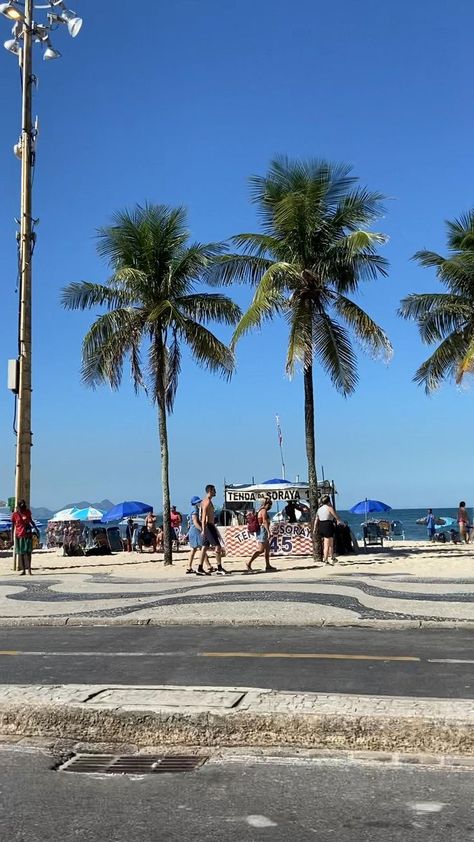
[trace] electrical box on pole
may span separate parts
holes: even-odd
[[[19,367],[18,360],[14,359],[10,359],[8,362],[8,389],[17,395],[18,394],[19,380]]]

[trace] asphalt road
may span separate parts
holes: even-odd
[[[428,630],[386,631],[349,628],[341,629],[177,626],[157,627],[47,627],[0,629],[0,684],[113,683],[136,685],[155,684],[245,686],[280,690],[458,698],[474,698],[474,633],[455,630]]]
[[[211,762],[191,773],[142,777],[94,776],[51,771],[52,759],[45,754],[0,748],[0,824],[3,838],[12,842],[75,842],[79,839],[83,842],[144,842],[149,840],[227,842],[287,841],[292,838],[300,842],[337,840],[343,842],[420,842],[457,842],[474,838],[474,812],[472,802],[473,772],[465,770],[458,772],[419,768],[351,765],[266,759],[263,763],[251,760]]]

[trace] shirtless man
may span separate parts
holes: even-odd
[[[201,524],[202,548],[198,572],[202,574],[204,562],[206,560],[208,552],[211,548],[215,551],[217,566],[216,574],[223,575],[228,575],[230,571],[225,570],[222,565],[222,552],[220,538],[218,531],[215,525],[215,510],[211,499],[216,496],[216,489],[214,485],[210,484],[205,487],[206,495],[201,502]]]

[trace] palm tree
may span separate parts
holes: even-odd
[[[106,381],[115,390],[121,385],[124,362],[129,357],[134,391],[144,388],[158,408],[158,424],[161,454],[163,505],[164,563],[172,562],[170,519],[169,459],[166,415],[172,411],[181,367],[181,346],[186,344],[197,364],[230,378],[234,365],[233,352],[204,326],[211,320],[235,326],[242,312],[227,296],[196,291],[196,282],[222,248],[216,244],[189,243],[185,209],[149,204],[116,213],[110,226],[99,229],[97,251],[107,261],[112,273],[106,284],[83,282],[69,284],[62,292],[62,304],[68,310],[83,310],[104,306],[107,312],[97,318],[83,340],[82,355],[82,378],[85,384],[93,388]],[[147,359],[146,365],[141,364],[144,345]]]
[[[449,255],[444,257],[434,252],[423,250],[416,253],[413,258],[423,267],[436,268],[436,275],[448,292],[412,294],[402,300],[399,313],[404,319],[416,320],[422,341],[427,344],[440,343],[428,359],[418,368],[413,379],[424,386],[427,394],[437,389],[443,380],[453,378],[458,385],[465,374],[474,370],[474,209],[459,218],[446,223]]]
[[[289,335],[286,370],[291,377],[298,362],[303,368],[305,429],[310,505],[313,519],[317,506],[317,487],[313,371],[315,358],[320,363],[339,392],[346,396],[353,392],[357,383],[357,362],[349,331],[373,354],[391,355],[391,346],[385,332],[346,294],[356,292],[361,281],[387,274],[387,262],[377,254],[376,246],[387,239],[382,235],[368,232],[366,228],[381,211],[381,195],[359,187],[350,167],[314,160],[300,162],[281,157],[272,161],[266,175],[251,177],[251,196],[258,209],[262,227],[262,233],[243,233],[230,239],[241,253],[222,255],[209,270],[210,280],[215,283],[248,283],[257,287],[251,305],[239,323],[234,334],[234,343],[247,332],[260,326],[266,320],[282,314],[288,325]]]

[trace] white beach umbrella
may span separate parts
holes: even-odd
[[[74,506],[69,508],[61,510],[55,513],[55,514],[51,520],[54,521],[66,521],[74,519],[74,513],[78,511],[77,507]]]

